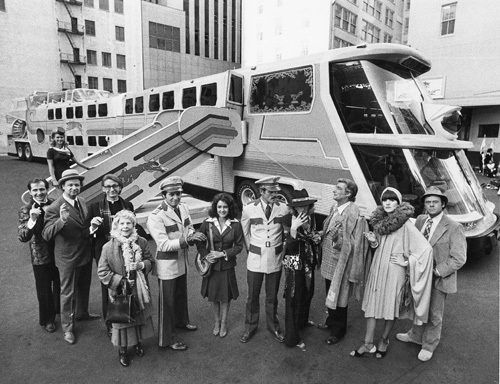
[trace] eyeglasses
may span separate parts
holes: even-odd
[[[112,189],[117,190],[121,187],[119,186],[121,185],[115,184],[111,185],[106,185],[102,187],[107,190],[108,190]]]

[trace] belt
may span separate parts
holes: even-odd
[[[260,255],[262,255],[261,248],[252,244],[250,244],[249,248],[249,252]],[[283,249],[283,244],[281,243],[277,245],[273,247],[274,246],[269,246],[265,248],[275,248],[275,254],[277,255],[281,254],[281,253]]]

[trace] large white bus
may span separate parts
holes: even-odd
[[[430,62],[417,51],[407,46],[388,44],[373,44],[332,50],[324,53],[242,69],[112,97],[81,101],[65,99],[62,103],[49,102],[34,109],[46,108],[37,123],[31,118],[33,106],[28,105],[24,141],[12,137],[13,153],[29,156],[18,147],[30,145],[32,154],[52,127],[58,124],[67,127],[67,137],[75,136],[73,150],[80,142],[88,153],[105,143],[111,153],[114,144],[124,156],[128,153],[123,143],[133,143],[135,134],[143,140],[147,133],[139,128],[153,123],[168,127],[175,125],[176,145],[169,137],[155,138],[157,142],[144,140],[132,150],[141,153],[127,162],[139,161],[143,165],[135,167],[134,181],[143,172],[155,171],[146,185],[139,186],[141,191],[154,186],[163,178],[174,172],[184,176],[192,193],[223,190],[234,194],[243,205],[259,195],[254,180],[269,175],[281,175],[282,197],[288,199],[293,188],[306,188],[318,201],[315,208],[318,214],[326,215],[332,204],[332,189],[338,178],[352,178],[359,187],[357,202],[368,216],[378,203],[381,191],[389,185],[398,188],[406,201],[415,206],[417,214],[423,211],[419,198],[430,185],[439,186],[448,197],[447,213],[465,227],[470,251],[488,255],[497,243],[499,219],[494,213],[494,204],[487,200],[464,151],[473,147],[471,142],[457,140],[460,123],[459,107],[434,104],[419,76],[430,70]],[[225,115],[235,133],[226,137],[209,125],[196,133],[196,140],[185,133],[210,116],[216,116],[219,111]],[[200,144],[210,139],[211,135],[230,142],[234,136],[240,140],[241,149],[226,156],[223,142],[218,142],[207,149]],[[89,158],[90,163],[98,165],[96,169],[105,170],[104,149]],[[186,148],[197,148],[205,157],[195,155],[179,160]],[[118,174],[125,174],[116,158],[109,169]],[[99,131],[105,124],[93,123],[100,119],[109,123],[106,133]],[[113,144],[120,136],[128,134],[128,142]],[[80,105],[83,113],[79,121],[75,111]],[[173,166],[170,162],[174,157],[178,162]]]

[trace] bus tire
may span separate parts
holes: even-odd
[[[23,153],[24,151],[24,157],[26,161],[31,162],[34,160],[34,159],[30,144],[26,144],[25,143]]]
[[[236,197],[238,205],[242,208],[247,205],[252,201],[260,197],[260,194],[258,189],[254,182],[250,180],[245,180],[240,183],[237,189]]]
[[[16,143],[16,151],[18,159],[23,161],[26,159],[25,156],[24,149],[24,145],[21,143]]]
[[[278,192],[277,200],[282,203],[286,204],[290,203],[293,199],[292,194],[293,189],[289,186],[285,186],[281,185],[281,191]]]

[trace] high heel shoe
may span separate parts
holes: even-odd
[[[119,360],[120,364],[124,367],[128,367],[130,365],[130,361],[129,357],[127,353],[127,348],[121,347],[120,346],[119,353]]]
[[[216,322],[214,326],[213,333],[214,336],[218,336],[220,331],[220,323],[218,322]]]
[[[363,357],[365,353],[372,354],[374,354],[377,350],[377,349],[373,343],[374,342],[364,342],[364,343],[358,350],[354,350],[350,352],[350,356],[355,357]],[[359,349],[363,349],[362,353]],[[371,348],[369,347],[371,344]]]
[[[224,321],[222,324],[221,322],[220,332],[219,334],[221,338],[224,338],[227,334],[227,325]]]
[[[389,339],[387,338],[388,339],[381,338],[377,347],[375,357],[380,359],[385,357],[389,344]],[[385,350],[381,350],[381,344],[384,345],[385,345]]]

